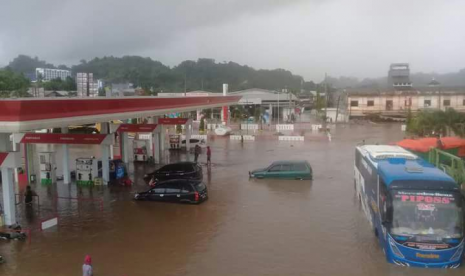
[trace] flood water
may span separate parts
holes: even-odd
[[[94,275],[131,276],[154,275],[381,275],[463,275],[464,270],[435,270],[404,268],[388,264],[354,195],[353,172],[354,146],[364,139],[368,143],[389,143],[402,139],[403,135],[398,124],[376,125],[340,125],[333,133],[332,142],[322,139],[300,142],[278,142],[271,139],[243,143],[217,138],[211,142],[213,165],[210,171],[204,166],[204,179],[209,188],[210,200],[200,205],[189,205],[131,201],[133,192],[147,188],[139,180],[134,187],[108,187],[78,188],[74,185],[46,187],[38,185],[34,187],[41,196],[42,205],[41,213],[26,214],[18,207],[22,219],[33,225],[40,218],[52,213],[56,205],[60,219],[59,227],[33,233],[31,243],[0,241],[0,252],[8,261],[0,267],[0,275],[80,275],[83,258],[87,253],[93,257]],[[249,180],[247,171],[269,165],[273,161],[282,159],[307,159],[314,171],[314,181]],[[57,193],[61,196],[104,198],[103,213],[96,202],[77,203],[69,200],[51,200]],[[144,174],[144,167],[135,167],[135,178]],[[203,154],[200,161],[206,162]]]

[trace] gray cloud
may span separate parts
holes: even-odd
[[[88,59],[97,56],[135,54],[148,56],[173,66],[182,60],[210,57],[220,61],[233,61],[259,68],[286,68],[309,79],[321,79],[325,72],[334,76],[341,75],[363,77],[384,76],[390,62],[410,62],[413,71],[425,71],[450,72],[465,67],[465,37],[460,28],[465,25],[465,1],[459,0],[438,1],[428,0],[392,0],[388,1],[374,0],[304,0],[300,1],[282,0],[173,0],[166,1],[140,0],[125,1],[105,0],[83,0],[77,1],[55,0],[7,0],[2,5],[2,15],[0,19],[0,64],[5,64],[17,54],[35,55],[54,63],[75,63],[82,58]]]

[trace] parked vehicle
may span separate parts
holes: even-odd
[[[206,144],[204,139],[199,139],[191,138],[190,141],[190,145],[191,149],[197,145],[202,146],[200,147],[205,147],[205,143]],[[181,141],[181,147],[184,148],[186,147],[186,139],[185,139]]]
[[[371,229],[377,239],[387,261],[394,264],[405,267],[444,268],[457,268],[462,264],[464,251],[464,197],[461,193],[459,185],[443,171],[415,155],[398,146],[386,145],[365,145],[356,147],[355,155],[354,178],[355,190]]]
[[[182,179],[203,180],[203,174],[202,167],[198,164],[194,162],[179,162],[177,163],[169,164],[164,166],[157,170],[144,176],[144,180],[149,183],[150,181],[154,185],[161,181],[172,179]]]
[[[208,191],[206,185],[202,181],[198,180],[176,179],[174,180],[170,180],[159,182],[156,186],[151,188],[145,192],[136,193],[134,197],[135,200],[162,201],[163,202],[178,202],[193,203],[195,204],[200,203],[208,199]]]
[[[229,135],[231,133],[232,129],[230,127],[222,125],[221,125],[217,127],[214,132],[215,132],[216,135],[222,136]]]
[[[307,161],[276,161],[268,167],[263,169],[259,169],[249,172],[249,177],[261,179],[264,178],[293,179],[302,180],[312,180],[312,169],[310,165]]]

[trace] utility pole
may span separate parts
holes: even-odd
[[[328,99],[327,84],[327,74],[325,73],[324,85],[325,89],[325,107],[324,120],[323,124],[325,132],[327,128],[327,108],[328,104],[327,106]]]
[[[336,110],[335,123],[337,124],[338,119],[339,107],[341,96],[340,94],[338,97],[338,98]]]
[[[185,72],[184,85],[184,96],[186,96],[187,88],[187,75]]]
[[[277,92],[278,92],[278,111],[277,109],[278,113],[277,111],[278,115],[277,113],[278,117],[278,123],[277,123],[279,126],[280,114],[280,104],[279,106],[280,95],[279,88]]]

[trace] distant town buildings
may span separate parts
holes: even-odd
[[[68,77],[71,77],[71,71],[69,70],[56,69],[42,68],[36,68],[36,73],[35,71],[36,76],[36,80],[43,79],[41,80],[48,81],[54,79],[60,78],[60,79],[64,80]]]
[[[98,97],[99,83],[98,81],[94,81],[93,74],[94,73],[77,73],[76,77],[77,91],[77,96],[80,97]]]

